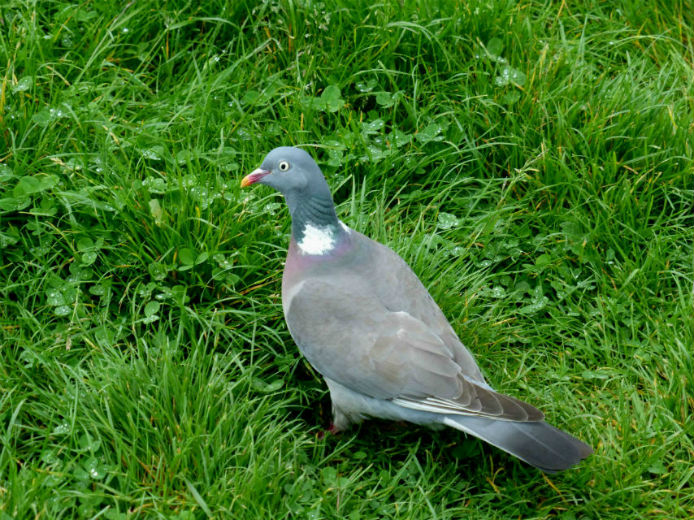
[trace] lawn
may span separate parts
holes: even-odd
[[[566,0],[371,2],[93,2],[9,0],[0,13],[0,519],[388,518],[426,519],[481,518],[694,518],[694,249],[694,7],[690,0]],[[419,275],[493,385],[542,409],[551,423],[592,444],[595,454],[568,472],[547,476],[500,451],[462,433],[375,421],[336,436],[319,434],[330,422],[329,395],[319,375],[300,357],[281,316],[280,279],[291,227],[283,199],[266,187],[240,190],[239,181],[278,145],[303,145],[316,157],[333,189],[341,220],[401,253]]]

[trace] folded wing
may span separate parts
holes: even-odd
[[[427,324],[403,311],[392,311],[386,308],[358,276],[346,275],[341,277],[318,277],[305,279],[294,293],[285,310],[290,331],[301,351],[321,374],[340,383],[357,392],[380,399],[388,399],[404,407],[436,413],[480,416],[513,421],[539,421],[543,419],[542,413],[531,405],[494,391],[482,381],[476,381],[465,374],[456,361],[454,352]]]

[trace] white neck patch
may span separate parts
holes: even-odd
[[[337,230],[330,226],[319,226],[307,223],[303,230],[303,239],[297,244],[300,250],[301,254],[310,255],[322,255],[328,253],[335,247],[337,240]],[[341,221],[340,224],[348,234],[351,230]]]
[[[315,255],[320,255],[325,254],[333,249],[336,243],[335,230],[330,226],[316,226],[308,222],[304,227],[302,240],[297,243],[302,254]]]

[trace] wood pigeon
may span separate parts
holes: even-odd
[[[339,431],[370,417],[403,421],[434,427],[448,426],[480,438],[546,472],[554,472],[568,468],[590,455],[592,450],[587,444],[545,422],[542,411],[518,399],[496,392],[485,380],[471,353],[466,349],[425,287],[403,259],[389,248],[348,227],[338,219],[329,187],[318,165],[306,151],[292,147],[279,147],[268,153],[261,166],[241,180],[242,188],[257,183],[272,187],[284,195],[292,220],[292,232],[282,282],[282,301],[285,318],[292,337],[307,360],[324,378],[330,390],[333,412],[331,431]]]

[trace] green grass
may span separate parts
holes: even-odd
[[[691,518],[694,514],[694,371],[693,354],[694,96],[692,2],[687,0],[399,2],[178,2],[39,2],[11,0],[0,13],[0,520],[12,518],[422,518]],[[592,444],[596,453],[575,469],[548,477],[491,447],[459,434],[373,421],[335,437],[316,436],[329,422],[329,399],[320,377],[301,359],[283,323],[279,292],[290,219],[280,198],[265,187],[241,192],[239,182],[275,145],[309,145],[333,187],[343,221],[394,248],[414,267],[494,385],[543,409],[551,422]]]

